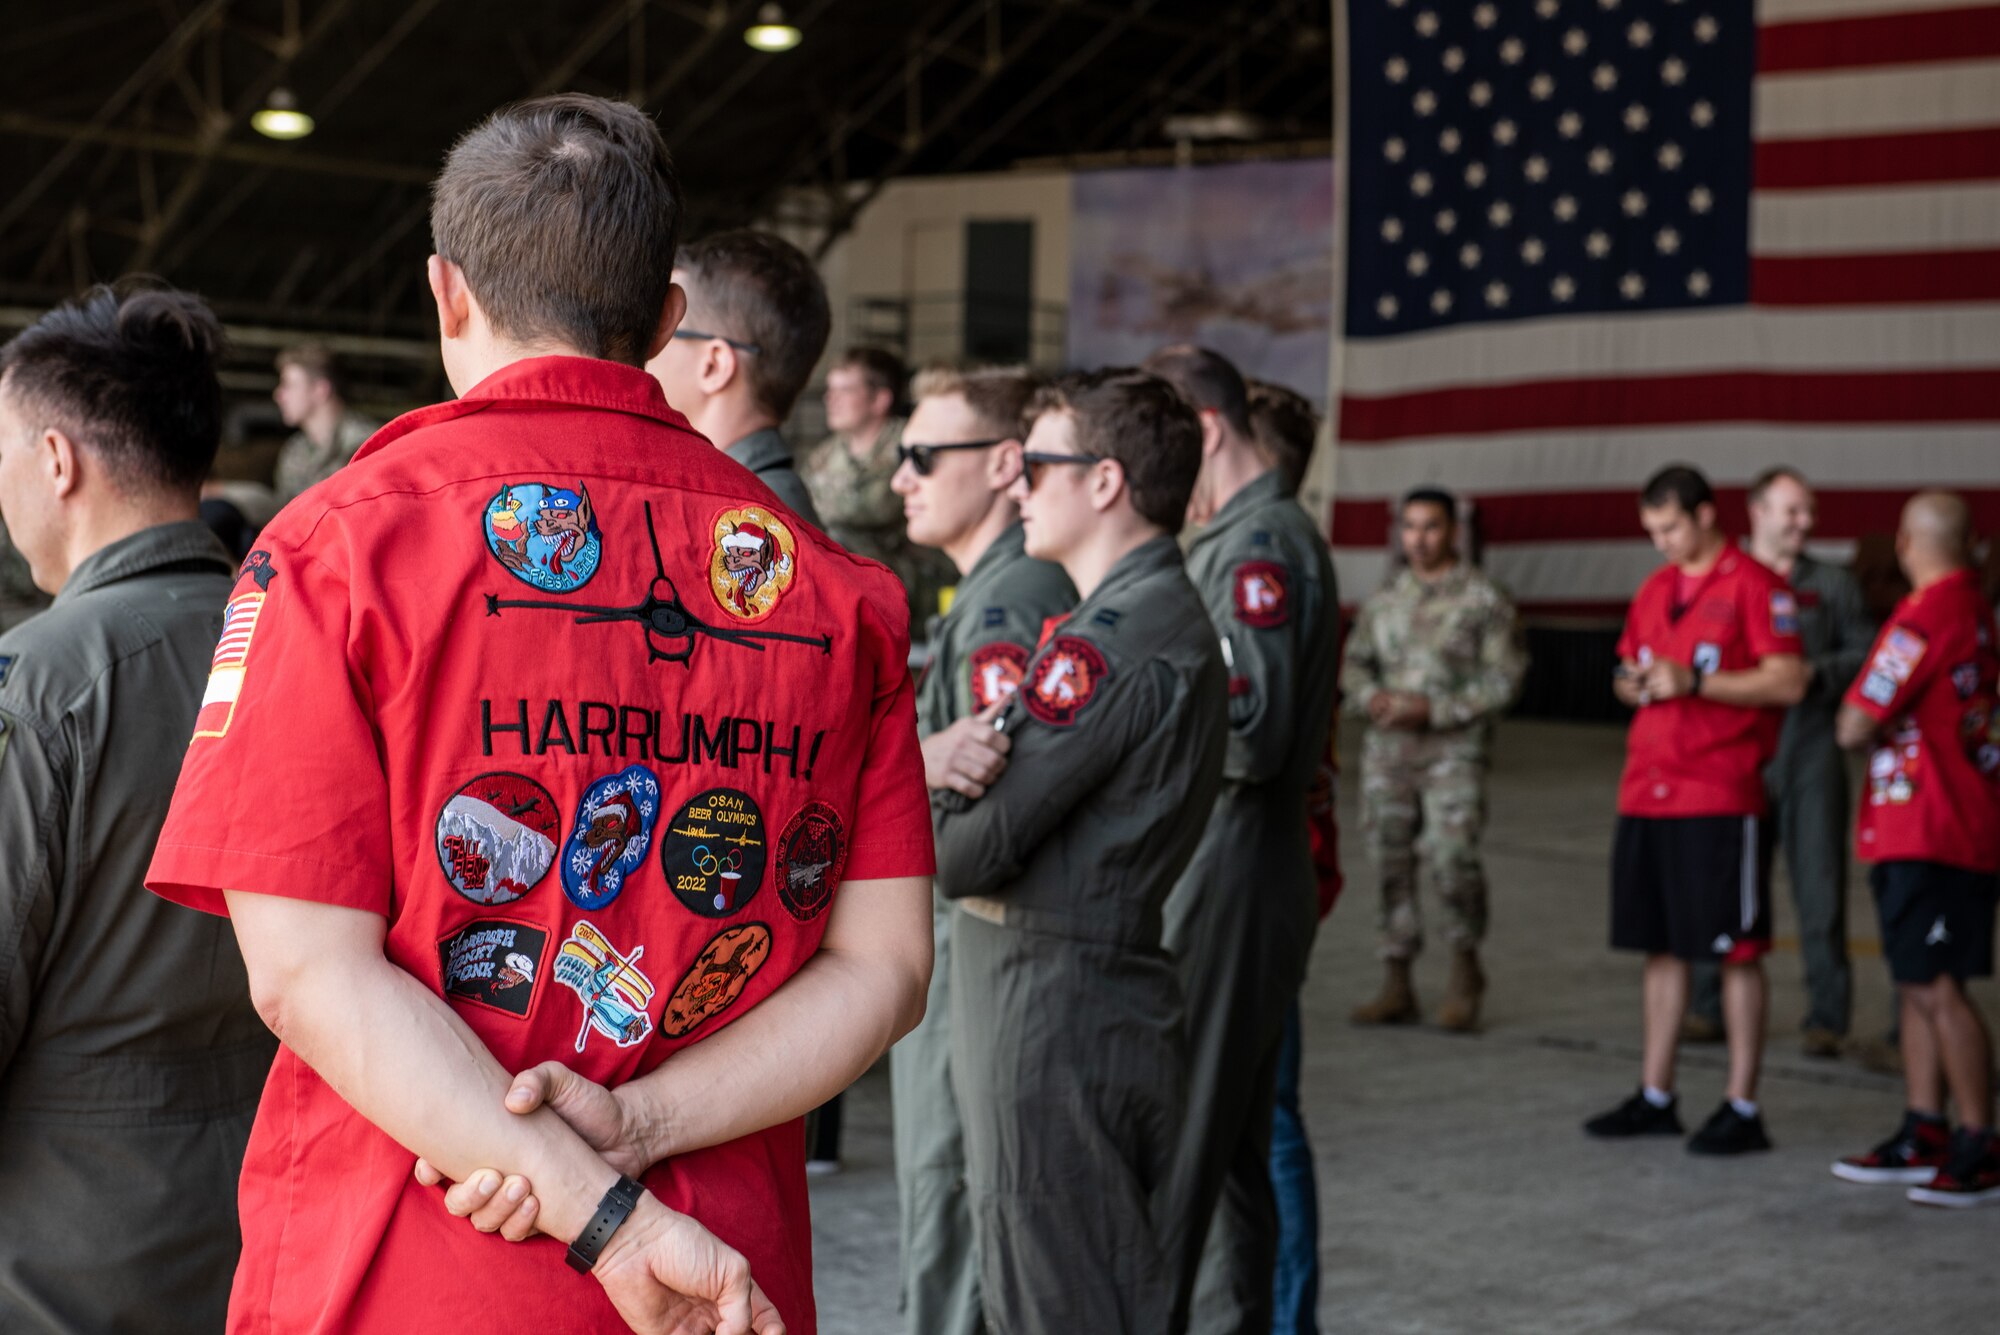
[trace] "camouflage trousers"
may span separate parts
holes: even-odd
[[[1487,927],[1487,886],[1478,846],[1485,819],[1485,780],[1487,761],[1484,745],[1461,734],[1434,734],[1370,729],[1363,745],[1361,804],[1364,840],[1380,884],[1380,956],[1385,959],[1409,959],[1421,950],[1424,938],[1419,900],[1419,871],[1433,889],[1442,914],[1442,935],[1453,948],[1477,946]]]

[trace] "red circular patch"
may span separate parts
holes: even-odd
[[[845,832],[836,810],[824,801],[807,801],[788,821],[778,841],[775,878],[779,897],[787,912],[799,922],[810,922],[826,910],[840,881],[846,853]]]
[[[1101,652],[1090,642],[1077,636],[1059,635],[1053,638],[1030,665],[1019,692],[1030,715],[1051,726],[1064,727],[1072,725],[1111,673]]]
[[[1274,562],[1255,561],[1243,563],[1236,569],[1234,583],[1234,599],[1237,620],[1254,628],[1272,628],[1284,624],[1289,616],[1288,574],[1284,567]]]
[[[1028,652],[1022,646],[1006,641],[994,641],[975,649],[968,657],[970,695],[975,712],[983,711],[995,703],[1015,694],[1025,676],[1029,660]]]

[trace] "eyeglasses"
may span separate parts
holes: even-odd
[[[720,341],[738,350],[760,355],[763,350],[759,344],[735,339],[723,335],[683,328],[677,328],[671,338],[699,341]]]
[[[1107,456],[1092,454],[1066,454],[1024,451],[1022,455],[1023,470],[1029,490],[1034,490],[1040,479],[1038,469],[1046,465],[1059,465],[1092,464],[1103,461]]]
[[[937,454],[947,451],[991,448],[1005,442],[1007,438],[964,442],[931,444],[899,444],[896,451],[899,463],[908,462],[917,476],[929,476],[934,468]]]

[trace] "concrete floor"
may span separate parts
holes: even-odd
[[[1470,1039],[1427,1029],[1359,1030],[1344,1017],[1375,985],[1373,880],[1361,859],[1351,784],[1340,805],[1350,890],[1321,932],[1304,998],[1307,1046],[1302,1090],[1321,1186],[1322,1329],[1332,1332],[1808,1332],[1824,1335],[1995,1328],[2000,1302],[2000,1209],[1951,1213],[1908,1206],[1898,1189],[1845,1185],[1827,1172],[1834,1157],[1866,1148],[1892,1128],[1902,1108],[1897,1080],[1799,1054],[1795,1030],[1804,1009],[1789,892],[1780,879],[1767,1069],[1762,1101],[1775,1152],[1732,1162],[1695,1159],[1671,1139],[1633,1145],[1590,1142],[1577,1124],[1630,1093],[1638,1075],[1638,963],[1606,948],[1606,872],[1623,733],[1609,728],[1517,722],[1502,729],[1493,779],[1487,863],[1493,889],[1486,1033]],[[903,1329],[896,1313],[896,1217],[885,1066],[849,1094],[844,1174],[814,1182],[816,1269],[823,1335],[878,1335]],[[1859,1033],[1881,1034],[1891,1005],[1868,896],[1858,868],[1849,898]],[[1721,1098],[1722,1050],[1701,1047],[1683,1053],[1683,1120],[1696,1125]],[[1445,959],[1435,950],[1418,964],[1419,996],[1432,1005],[1442,990]],[[1987,1015],[2000,1015],[1989,983],[1976,989]]]

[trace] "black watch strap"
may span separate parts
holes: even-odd
[[[570,1245],[566,1257],[567,1264],[579,1273],[589,1274],[604,1248],[635,1207],[643,1191],[641,1184],[630,1176],[621,1176],[605,1193],[592,1220]]]

